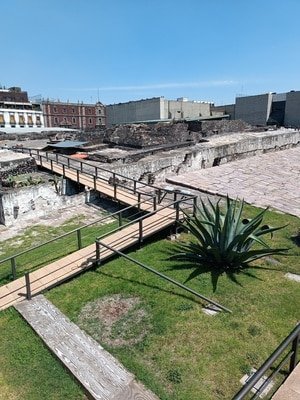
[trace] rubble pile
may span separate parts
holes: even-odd
[[[133,124],[119,125],[113,129],[107,129],[104,138],[104,142],[107,143],[120,146],[127,146],[137,148],[150,147],[173,143],[194,142],[198,142],[202,135],[197,132],[191,132],[188,128],[188,124],[184,122],[175,123],[158,123],[154,125],[140,124]]]

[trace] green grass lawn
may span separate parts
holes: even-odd
[[[208,272],[187,283],[193,289],[231,309],[233,314],[223,312],[213,317],[205,315],[202,311],[203,304],[193,296],[124,259],[115,259],[68,282],[48,292],[46,296],[63,312],[82,327],[94,335],[98,327],[93,320],[90,325],[83,323],[80,317],[82,309],[89,303],[106,296],[120,294],[125,297],[138,297],[147,313],[146,334],[142,341],[135,344],[116,346],[101,343],[162,400],[208,400],[231,399],[240,387],[239,379],[253,367],[258,367],[270,354],[297,323],[300,309],[299,284],[283,278],[286,272],[300,273],[299,248],[289,239],[300,227],[299,218],[268,211],[265,222],[274,226],[290,223],[285,229],[274,233],[272,247],[290,247],[289,257],[278,256],[255,264],[264,268],[248,270],[256,277],[241,275],[237,277],[239,284],[234,283],[223,275],[219,280],[217,289],[214,293]],[[69,376],[61,373],[57,384],[50,384],[57,379],[57,371],[62,369],[18,315],[11,309],[0,314],[1,337],[0,344],[0,385],[4,382],[6,397],[14,399],[80,399],[84,396]],[[173,242],[163,239],[146,243],[142,249],[129,252],[131,256],[182,282],[187,278],[192,269],[173,269],[174,262],[166,261],[166,255],[174,246]],[[28,360],[28,351],[38,355],[32,365],[44,372],[38,380],[35,372],[27,372],[23,360]],[[135,336],[140,328],[134,324],[129,326],[124,322],[113,331],[114,337],[121,333],[125,326],[127,337]],[[49,383],[43,393],[39,387],[44,378]],[[248,217],[258,211],[252,207],[246,207]],[[188,237],[184,234],[182,240]]]

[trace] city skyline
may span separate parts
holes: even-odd
[[[28,0],[25,9],[21,0],[13,0],[2,5],[2,13],[8,17],[1,22],[0,31],[4,39],[1,50],[5,56],[0,68],[0,84],[7,87],[20,86],[32,96],[40,95],[44,98],[58,99],[62,101],[94,103],[99,100],[105,104],[110,104],[160,96],[170,99],[185,97],[191,100],[211,101],[217,104],[234,103],[236,95],[247,95],[270,92],[283,92],[300,89],[300,78],[297,67],[300,56],[300,42],[297,28],[300,3],[296,0],[287,0],[284,4],[278,0],[272,0],[246,2],[235,0],[209,2],[192,0],[183,3],[177,0],[128,1],[114,0],[108,3],[101,0],[75,1],[63,0],[41,5],[37,0]]]

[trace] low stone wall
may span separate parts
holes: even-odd
[[[151,181],[162,180],[167,176],[188,172],[219,165],[228,162],[272,151],[282,150],[288,148],[300,145],[300,131],[296,131],[291,129],[282,129],[282,130],[263,132],[251,132],[212,137],[209,142],[197,144],[188,148],[177,150],[171,150],[167,152],[162,152],[152,156],[148,156],[137,162],[129,164],[110,164],[110,167],[113,171],[135,179],[146,182],[149,178]],[[102,166],[107,168],[106,163]]]

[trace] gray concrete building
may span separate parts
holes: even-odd
[[[212,103],[200,101],[190,101],[185,98],[180,98],[176,100],[168,100],[163,97],[154,97],[156,98],[145,99],[123,103],[107,105],[106,108],[106,120],[107,126],[110,126],[118,124],[152,121],[167,120],[176,120],[209,116],[211,115],[210,107]]]
[[[267,93],[265,94],[255,95],[253,96],[237,97],[235,107],[235,119],[240,119],[252,125],[266,125],[269,118],[271,112],[272,102],[272,93]]]
[[[291,91],[287,93],[286,94],[285,114],[284,119],[284,125],[288,127],[294,127],[299,128],[300,126],[300,91]]]

